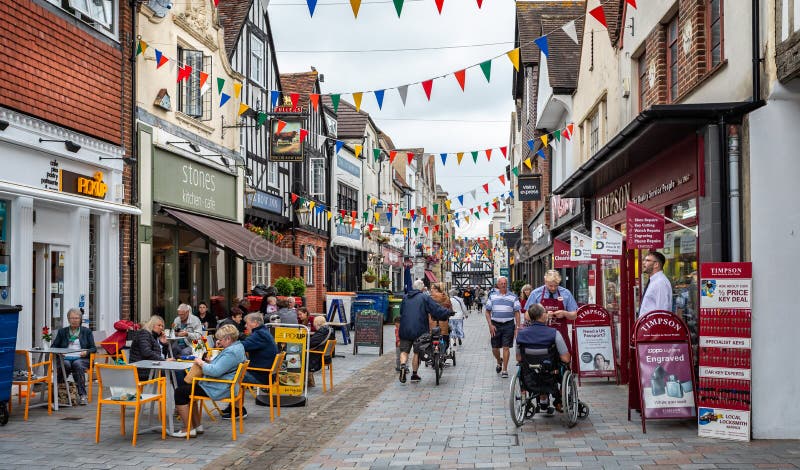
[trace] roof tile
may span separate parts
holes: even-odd
[[[219,21],[224,30],[224,37],[226,52],[229,58],[233,54],[244,24],[247,19],[253,0],[227,0],[219,3],[217,8]]]

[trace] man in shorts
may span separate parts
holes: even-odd
[[[491,338],[492,352],[497,362],[496,371],[503,378],[508,378],[508,366],[510,355],[510,349],[513,345],[517,330],[522,326],[520,315],[521,306],[519,300],[515,294],[508,290],[508,281],[506,277],[502,276],[497,279],[496,289],[489,294],[485,307],[485,313]],[[500,347],[503,351],[502,359],[500,353]]]
[[[407,362],[408,356],[415,340],[429,331],[428,315],[435,319],[447,321],[453,312],[437,304],[429,295],[425,295],[422,291],[424,287],[423,281],[418,279],[413,284],[412,288],[401,303],[399,332],[400,362],[400,372],[399,379],[401,383],[405,383],[408,371]],[[420,359],[419,354],[414,354],[411,382],[419,382],[421,379],[418,374]]]

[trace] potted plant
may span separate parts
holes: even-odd
[[[387,274],[382,274],[380,278],[378,283],[381,288],[388,288],[390,284],[390,280]]]
[[[307,288],[306,283],[304,279],[300,277],[296,277],[291,279],[292,283],[292,295],[297,298],[300,298],[303,306],[307,306],[305,295]]]
[[[280,277],[274,281],[274,286],[277,291],[278,295],[284,297],[293,295],[294,285],[292,279],[285,277]]]
[[[363,276],[364,280],[368,283],[372,283],[376,280],[376,276],[374,270],[371,268],[367,268]]]

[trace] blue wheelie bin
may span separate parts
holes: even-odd
[[[363,300],[370,300],[374,301],[374,309],[382,314],[384,319],[384,323],[390,323],[392,320],[390,316],[389,301],[389,294],[387,290],[374,289],[376,290],[362,291],[358,291],[357,294],[356,301]]]
[[[19,312],[23,306],[0,305],[0,425],[4,426],[8,421],[9,417],[8,406],[11,395],[14,362],[16,346]]]
[[[360,311],[369,310],[375,310],[374,301],[370,299],[358,299],[358,298],[352,302],[349,322],[350,330],[354,329],[355,325],[355,321],[356,313]]]

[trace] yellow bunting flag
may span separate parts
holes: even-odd
[[[332,213],[330,211],[326,211],[327,216],[327,220],[330,221],[332,217]]]
[[[546,148],[548,144],[548,135],[542,135],[540,138],[542,142],[544,147]]]
[[[251,108],[246,104],[242,103],[240,103],[240,104],[238,115],[240,116],[248,110]]]
[[[309,204],[309,209],[313,210],[316,204],[315,201],[310,201]]]
[[[404,228],[402,229],[404,237],[406,237],[408,233],[408,228]]]
[[[524,162],[528,167],[531,171],[532,169],[531,159],[527,158]]]
[[[363,148],[363,146],[361,145],[355,145],[355,156],[357,159],[361,155]]]
[[[378,222],[380,219],[380,213],[376,212],[374,214],[375,221]]]
[[[360,110],[363,94],[363,92],[353,92],[352,95],[357,111],[361,111]]]
[[[445,200],[445,204],[447,208],[447,210],[450,210],[451,202],[450,200]]]
[[[357,18],[361,3],[361,0],[350,0],[351,7],[353,11],[354,17]]]
[[[507,56],[511,61],[516,71],[519,71],[519,58],[520,50],[519,48],[515,48],[514,50],[507,52]]]
[[[460,152],[458,153],[457,154],[457,161],[458,165],[460,165],[464,155],[464,152]]]
[[[464,218],[467,223],[469,223],[470,216],[469,218],[469,216],[465,216]]]
[[[234,83],[233,86],[234,94],[234,98],[239,99],[242,87],[242,84],[240,83]]]

